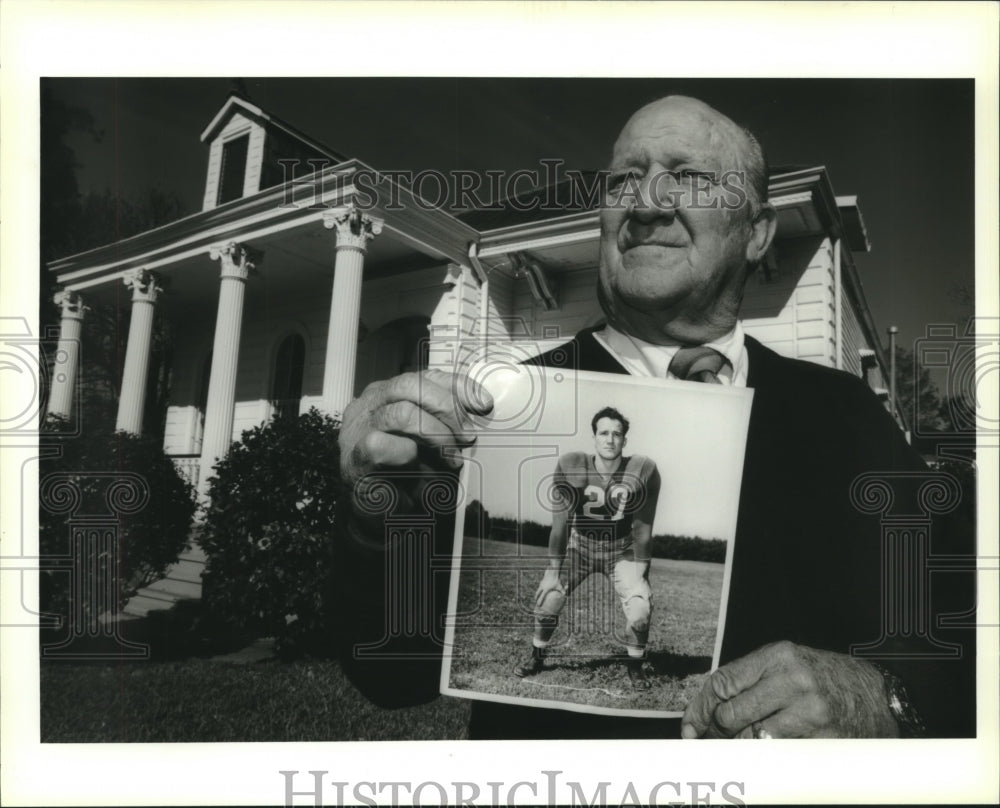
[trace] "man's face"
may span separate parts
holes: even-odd
[[[614,418],[602,417],[597,422],[594,437],[596,454],[606,461],[612,461],[621,456],[626,439],[621,422]]]
[[[750,204],[741,204],[737,183],[742,183],[742,149],[746,147],[738,128],[719,113],[693,99],[670,97],[641,108],[626,125],[613,149],[607,205],[601,210],[600,301],[614,326],[652,342],[649,325],[686,321],[713,324],[720,320],[733,320],[722,330],[728,330],[735,322],[746,271],[749,245],[752,233]],[[747,185],[739,184],[745,198],[748,192]]]

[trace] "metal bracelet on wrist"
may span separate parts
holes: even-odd
[[[897,676],[878,664],[871,663],[883,678],[885,693],[888,707],[900,730],[900,737],[907,738],[922,737],[926,736],[926,728],[918,712],[910,700],[909,695],[903,683]]]

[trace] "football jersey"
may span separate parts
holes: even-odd
[[[613,542],[626,545],[630,543],[634,516],[639,514],[644,522],[652,524],[659,487],[659,476],[654,461],[641,455],[623,456],[616,470],[607,477],[601,475],[595,464],[595,456],[578,451],[561,456],[558,461],[553,483],[553,497],[558,504],[570,511],[570,537],[595,542]]]

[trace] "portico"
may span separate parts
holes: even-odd
[[[329,196],[316,200],[308,186],[276,190],[242,202],[204,212],[116,245],[59,261],[50,267],[64,284],[60,374],[50,396],[49,413],[69,415],[77,363],[76,350],[87,298],[112,303],[122,283],[132,292],[131,318],[116,428],[141,433],[154,316],[168,317],[175,327],[175,367],[164,444],[203,493],[213,465],[240,433],[272,415],[273,364],[278,341],[290,334],[300,335],[306,348],[302,370],[300,412],[314,406],[337,419],[354,394],[359,329],[375,330],[361,319],[363,285],[370,280],[413,292],[411,311],[396,308],[396,316],[422,316],[438,339],[454,338],[462,325],[453,308],[439,306],[442,294],[460,278],[475,231],[447,213],[413,205],[385,213],[376,205],[364,210],[353,202],[353,186],[343,178],[358,167],[358,163],[328,169]],[[397,200],[407,200],[404,189],[386,189]],[[434,297],[425,293],[433,278]],[[465,266],[466,281],[475,277]]]

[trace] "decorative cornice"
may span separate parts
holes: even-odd
[[[336,249],[353,249],[365,252],[369,241],[382,232],[384,221],[368,215],[355,206],[346,206],[325,211],[322,216],[324,228],[336,230]]]
[[[124,285],[132,290],[132,303],[138,302],[155,303],[159,295],[163,290],[159,277],[154,273],[145,269],[139,268],[128,271],[122,278]]]
[[[263,260],[263,252],[235,242],[219,245],[214,245],[208,250],[211,260],[221,260],[221,278],[233,278],[244,281],[256,270],[256,266]]]
[[[175,263],[201,255],[214,244],[231,241],[251,242],[288,229],[314,225],[330,207],[341,207],[356,194],[351,177],[359,170],[374,170],[357,160],[351,160],[314,174],[307,183],[301,178],[294,183],[276,186],[236,202],[199,212],[177,221],[112,244],[50,262],[47,267],[62,283],[89,287],[116,280],[124,270],[137,267],[163,270]],[[479,239],[479,232],[442,209],[423,209],[405,187],[383,177],[376,190],[378,201],[369,214],[383,219],[392,238],[432,257],[464,263],[467,259],[468,243]],[[403,209],[380,207],[379,202],[389,203],[394,198]],[[320,195],[317,186],[325,189]]]
[[[83,300],[79,294],[70,290],[59,290],[54,294],[53,301],[61,310],[61,317],[64,319],[75,319],[82,320],[85,313],[89,308],[84,304]]]
[[[586,211],[540,222],[497,229],[485,233],[480,245],[479,258],[486,258],[518,251],[535,250],[581,243],[597,242],[600,234],[599,211]]]

